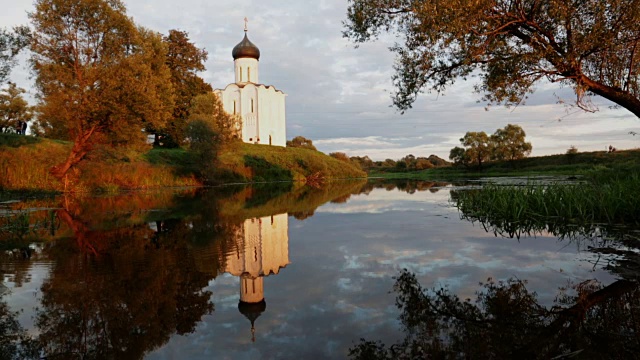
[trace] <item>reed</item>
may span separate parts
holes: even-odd
[[[463,215],[469,218],[498,225],[504,229],[524,227],[534,231],[538,227],[542,229],[553,223],[562,224],[578,224],[595,223],[625,225],[640,225],[640,173],[633,172],[624,175],[600,174],[586,182],[571,184],[542,184],[530,183],[523,186],[505,186],[489,184],[480,189],[453,192],[451,198]]]

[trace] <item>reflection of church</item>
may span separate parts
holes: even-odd
[[[227,254],[225,271],[240,278],[240,294],[239,311],[251,321],[252,338],[255,342],[255,321],[266,309],[266,303],[264,297],[264,278],[273,274],[278,274],[280,269],[289,264],[288,243],[288,216],[287,213],[260,218],[247,219],[239,231],[238,242],[236,251]]]

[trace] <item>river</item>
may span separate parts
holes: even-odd
[[[363,338],[391,344],[403,340],[404,334],[393,290],[395,279],[403,268],[413,272],[424,288],[445,288],[463,298],[475,298],[481,281],[523,279],[542,306],[552,307],[560,289],[590,280],[606,286],[620,278],[597,253],[588,250],[584,242],[562,238],[543,232],[512,238],[497,234],[485,225],[463,219],[449,192],[469,188],[467,184],[428,182],[351,182],[314,187],[283,184],[255,188],[238,186],[203,189],[177,189],[96,197],[67,195],[54,198],[3,203],[0,209],[2,254],[0,258],[0,300],[5,336],[20,335],[24,341],[3,342],[4,353],[21,358],[31,345],[35,355],[64,358],[165,359],[342,359]]]

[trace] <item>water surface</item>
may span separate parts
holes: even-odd
[[[560,288],[594,278],[605,286],[620,277],[605,269],[603,256],[589,251],[584,242],[559,238],[544,232],[513,239],[494,234],[483,225],[462,219],[449,194],[455,184],[416,182],[382,183],[344,182],[318,188],[284,185],[252,189],[231,187],[195,190],[130,193],[115,197],[61,198],[4,204],[5,213],[14,214],[3,221],[1,298],[29,338],[37,340],[41,354],[71,358],[227,359],[344,358],[360,338],[379,339],[390,345],[404,337],[392,291],[395,276],[405,268],[416,274],[423,287],[448,288],[462,298],[473,298],[480,281],[515,278],[527,281],[527,288],[537,293],[541,304],[551,306]],[[17,219],[21,216],[32,228],[23,232]]]

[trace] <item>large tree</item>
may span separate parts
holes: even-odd
[[[171,147],[182,144],[186,138],[185,134],[190,108],[195,97],[212,91],[211,85],[205,82],[197,73],[205,70],[204,62],[206,62],[208,54],[204,49],[200,49],[190,42],[187,32],[176,30],[170,30],[168,35],[163,38],[168,50],[166,58],[166,63],[171,72],[171,82],[174,87],[176,96],[172,119],[163,129],[158,129],[157,133],[161,133],[165,136],[162,141],[163,145]],[[156,136],[156,145],[159,145],[158,136]]]
[[[538,81],[542,79],[570,86],[575,90],[577,105],[586,110],[594,110],[586,95],[597,94],[625,108],[640,118],[640,0],[567,1],[563,0],[483,0],[471,1],[449,0],[350,0],[344,35],[357,43],[369,41],[383,32],[397,33],[402,40],[391,48],[397,54],[394,104],[401,110],[409,109],[419,93],[426,90],[442,91],[460,77],[466,77],[476,70],[481,78],[475,89],[485,95],[485,100],[506,105],[520,104]]]
[[[167,53],[159,35],[143,29],[138,29],[127,15],[123,3],[118,0],[36,0],[35,11],[29,14],[34,30],[31,46],[32,54],[31,60],[39,93],[41,120],[56,135],[64,134],[75,143],[67,159],[52,168],[51,173],[58,178],[63,178],[69,169],[82,160],[96,143],[133,146],[144,144],[145,136],[141,129],[149,127],[161,127],[170,116],[173,105],[173,94],[169,72],[163,60]]]
[[[26,122],[30,121],[33,115],[31,108],[26,100],[22,96],[25,92],[25,90],[16,86],[16,84],[10,82],[8,83],[9,87],[0,91],[0,133],[9,132],[9,129],[15,129],[18,122],[21,121]]]
[[[464,137],[460,139],[461,144],[466,147],[465,154],[467,161],[476,163],[481,168],[483,163],[489,160],[493,150],[493,147],[489,136],[484,132],[467,132]]]
[[[0,29],[0,85],[4,83],[8,78],[11,69],[16,63],[16,57],[21,50],[28,45],[30,37],[30,32],[28,28],[24,26],[14,27],[13,32],[8,31],[4,29]]]
[[[532,149],[531,143],[525,141],[526,133],[520,126],[509,124],[501,129],[497,129],[490,139],[493,146],[492,159],[501,161],[506,160],[516,160],[521,159],[527,156],[531,153]]]

